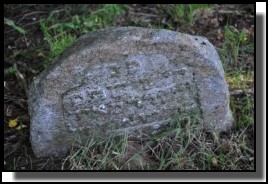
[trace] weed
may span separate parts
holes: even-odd
[[[240,72],[229,72],[227,73],[226,80],[228,84],[230,89],[234,90],[235,89],[241,89],[243,90],[247,88],[251,85],[252,85],[253,81],[253,72],[242,72],[238,71]]]
[[[241,110],[240,118],[239,116],[236,116],[237,122],[237,127],[240,128],[238,129],[243,128],[251,124],[253,124],[254,119],[253,118],[253,114],[254,110],[253,112],[254,106],[253,108],[254,103],[252,102],[254,102],[252,97],[248,96],[247,96],[242,99],[243,107]]]
[[[16,73],[17,69],[13,67],[9,67],[7,70],[8,73],[11,74],[12,74]]]
[[[92,12],[89,16],[85,15],[76,15],[72,17],[70,21],[63,23],[59,23],[53,24],[53,29],[60,29],[67,31],[71,30],[78,31],[80,35],[81,34],[96,30],[102,28],[106,27],[111,24],[112,20],[113,20],[118,16],[124,13],[124,12],[123,8],[119,5],[113,4],[106,4],[104,5],[100,5],[99,8]],[[51,15],[50,20],[54,21],[53,16],[52,17]]]
[[[18,32],[24,35],[27,33],[26,30],[21,27],[18,26],[14,23],[15,22],[7,18],[4,18],[4,23],[9,26],[10,26]]]
[[[237,61],[239,53],[241,50],[241,49],[245,51],[245,49],[249,51],[249,52],[253,52],[254,51],[254,47],[253,44],[249,44],[247,45],[245,40],[247,40],[247,36],[245,32],[243,31],[239,31],[235,28],[233,26],[227,25],[224,30],[225,39],[226,39],[220,52],[221,59],[226,62],[229,63],[229,62],[235,64],[236,68],[237,66]]]
[[[208,4],[173,4],[175,5],[171,5],[169,11],[168,11],[169,13],[173,18],[176,21],[187,24],[187,23],[192,24],[193,24],[194,18],[194,16],[196,12],[196,10],[201,9],[208,8],[212,6]]]
[[[81,23],[83,23],[83,26],[80,26],[86,28],[89,30],[95,30],[98,28],[103,28],[108,26],[114,18],[123,13],[124,13],[124,11],[121,6],[114,4],[107,4],[105,5],[104,5],[99,9],[94,12],[88,17],[82,17],[82,19]]]
[[[61,34],[52,36],[53,35],[49,34],[48,29],[44,21],[44,20],[40,22],[42,31],[43,31],[45,42],[46,40],[49,45],[49,54],[45,61],[45,66],[47,66],[52,60],[54,58],[61,53],[64,49],[72,44],[76,39],[76,37],[64,32],[60,32],[60,33]]]
[[[238,32],[236,32],[230,28],[232,27],[230,26],[226,26],[225,29],[225,37],[227,40],[226,44],[225,46],[230,48],[231,52],[231,56],[232,56],[234,60],[237,60],[237,55],[238,57],[240,47],[243,42],[244,38],[246,38],[246,34],[242,31]]]
[[[254,120],[254,100],[252,96],[247,95],[243,97],[240,97],[236,99],[233,97],[230,98],[230,106],[234,115],[235,120],[237,129],[242,129],[248,126],[249,125],[253,124]]]

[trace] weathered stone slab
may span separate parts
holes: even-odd
[[[89,138],[93,133],[97,133],[104,137],[111,132],[118,132],[126,131],[133,136],[144,134],[154,134],[163,130],[169,125],[172,119],[194,115],[198,117],[200,126],[206,130],[226,130],[232,126],[232,117],[229,106],[229,94],[221,62],[213,45],[204,37],[194,36],[166,30],[150,29],[131,27],[120,27],[101,30],[82,36],[74,45],[65,50],[63,54],[56,58],[51,65],[34,80],[30,88],[29,103],[29,111],[31,118],[31,141],[34,153],[37,157],[56,156],[61,156],[67,153],[72,144],[72,136],[79,132],[84,140]]]

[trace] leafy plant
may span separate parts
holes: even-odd
[[[7,70],[8,73],[11,74],[12,74],[16,73],[17,69],[13,67],[9,67]]]
[[[241,45],[242,44],[244,39],[246,38],[246,34],[242,31],[235,31],[237,30],[230,26],[226,26],[225,29],[225,33],[226,43],[225,41],[224,47],[227,47],[231,52],[231,56],[236,62],[238,56]]]
[[[76,39],[76,37],[69,34],[65,32],[59,32],[61,33],[57,36],[52,36],[48,31],[48,29],[43,19],[40,23],[41,27],[42,32],[43,31],[45,42],[46,40],[49,45],[49,54],[47,58],[46,57],[45,65],[48,65],[51,61],[54,58],[61,53],[64,49],[72,44]]]

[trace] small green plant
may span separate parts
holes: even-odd
[[[9,67],[7,70],[8,73],[11,74],[12,74],[16,73],[17,69],[13,67]]]
[[[60,26],[67,30],[69,29],[72,30],[78,30],[80,34],[106,27],[112,24],[112,21],[118,16],[123,14],[124,12],[122,6],[115,4],[106,4],[104,5],[100,5],[98,9],[90,14],[91,15],[79,15],[81,16],[76,15],[72,17],[71,21],[64,23],[59,24],[56,26]]]
[[[173,15],[174,20],[182,23],[186,23],[193,24],[194,18],[194,16],[196,12],[196,10],[201,9],[208,8],[212,6],[208,4],[173,4],[175,5],[171,5],[169,9],[169,13],[172,17]]]
[[[4,23],[9,26],[10,26],[14,29],[20,33],[24,35],[26,34],[26,30],[21,27],[18,26],[14,23],[15,22],[7,18],[4,18]]]
[[[114,4],[108,4],[104,5],[99,9],[94,12],[88,17],[84,17],[84,21],[83,22],[84,26],[91,30],[95,30],[97,28],[101,28],[106,27],[110,24],[113,19],[119,15],[120,15],[125,12],[124,11],[121,6]]]
[[[246,33],[243,31],[239,31],[235,28],[233,26],[227,25],[224,30],[225,41],[220,52],[220,56],[223,61],[225,62],[224,65],[233,64],[236,68],[238,65],[238,55],[239,55],[241,51],[248,51],[252,53],[254,52],[254,45],[252,44],[248,44],[247,42],[247,38],[248,40]]]
[[[45,42],[46,40],[49,45],[49,54],[45,61],[45,66],[49,64],[52,60],[54,58],[61,53],[64,49],[72,44],[76,39],[76,37],[69,34],[60,30],[61,31],[55,31],[54,33],[60,32],[58,33],[60,34],[52,36],[49,32],[44,20],[43,19],[40,23],[42,31],[43,31]]]
[[[235,89],[239,89],[243,90],[249,87],[253,82],[253,77],[254,79],[253,72],[243,72],[239,71],[230,73],[232,72],[227,73],[226,80],[229,86],[229,89],[233,90]]]
[[[225,29],[225,37],[227,40],[226,44],[225,42],[225,47],[229,48],[230,51],[231,49],[231,56],[236,62],[238,56],[241,45],[243,42],[245,38],[246,40],[246,35],[243,31],[235,32],[234,29],[231,29],[231,26],[226,26]]]
[[[237,115],[237,127],[239,128],[243,128],[251,124],[253,124],[254,120],[254,116],[253,118],[254,112],[254,106],[253,108],[254,103],[253,98],[249,96],[246,96],[246,97],[242,99],[243,103],[244,104],[242,110],[241,108],[241,113],[239,118]]]
[[[236,99],[232,97],[230,99],[230,106],[234,115],[235,120],[237,129],[242,129],[254,123],[254,100],[252,96],[246,95],[246,96]]]

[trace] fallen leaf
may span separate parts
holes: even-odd
[[[45,56],[43,52],[40,52],[36,55],[39,57],[44,58]]]
[[[9,120],[9,124],[8,122],[10,128],[16,127],[18,123],[17,120],[18,122],[18,118],[11,120]]]
[[[20,125],[15,129],[19,130],[27,127],[28,126],[22,124]]]

